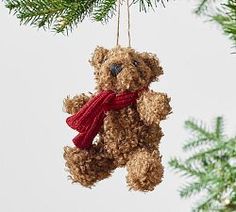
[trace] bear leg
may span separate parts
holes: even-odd
[[[89,188],[92,187],[95,183],[108,177],[111,175],[112,170],[116,169],[115,168],[113,161],[109,156],[102,148],[97,145],[93,145],[90,149],[86,150],[82,150],[76,147],[68,147],[68,146],[64,148],[64,158],[66,161],[66,167],[67,167],[70,174],[70,178],[72,179],[73,183],[79,183],[84,186]]]
[[[127,163],[127,168],[128,174],[126,178],[127,179],[127,183],[131,190],[132,189],[138,191],[150,191],[154,190],[155,186],[159,184],[162,180],[163,174],[163,167],[161,163],[161,158],[159,153],[158,150],[154,150],[150,151],[146,149],[139,149],[133,154],[131,156],[128,162]]]

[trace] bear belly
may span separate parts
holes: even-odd
[[[133,105],[118,111],[109,111],[104,121],[104,131],[100,135],[104,143],[104,147],[106,150],[114,159],[117,166],[124,166],[128,160],[128,156],[132,154],[132,152],[140,148],[144,147],[149,148],[149,147],[153,148],[153,143],[156,147],[159,142],[161,135],[160,127],[157,125],[147,126],[140,118],[135,105]]]

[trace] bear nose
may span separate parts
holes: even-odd
[[[113,64],[110,66],[110,70],[113,76],[114,76],[118,75],[121,71],[122,69],[122,65],[120,64]]]

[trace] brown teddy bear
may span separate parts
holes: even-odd
[[[96,93],[87,95],[83,94],[71,98],[67,97],[64,101],[64,109],[68,113],[73,115],[67,119],[67,123],[74,129],[80,132],[73,140],[76,147],[64,147],[64,156],[70,176],[73,182],[79,183],[86,187],[91,187],[97,182],[110,176],[113,171],[118,167],[122,167],[126,166],[128,173],[126,179],[130,189],[142,191],[151,191],[158,184],[162,181],[163,171],[159,149],[160,140],[163,134],[159,125],[161,120],[165,119],[167,115],[171,113],[171,108],[169,104],[170,99],[166,94],[152,91],[148,87],[152,81],[156,81],[163,72],[158,59],[154,54],[148,53],[140,53],[131,48],[125,48],[118,46],[110,50],[97,46],[90,62],[95,69]]]

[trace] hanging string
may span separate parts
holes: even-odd
[[[116,43],[117,47],[119,45],[119,41],[120,29],[120,2],[121,4],[120,0],[118,0],[118,11],[117,26],[117,30]]]
[[[127,28],[128,34],[128,46],[131,47],[131,38],[130,27],[131,29],[130,24],[130,7],[129,0],[127,0],[127,9],[128,23],[126,24],[128,24]]]
[[[130,30],[131,32],[130,16],[130,7],[129,0],[126,0],[127,4],[127,15],[128,19],[127,22],[127,26],[128,42],[128,47],[131,47],[131,34]],[[118,0],[118,10],[117,25],[116,43],[117,47],[119,45],[120,33],[120,21],[121,5],[121,0]]]

